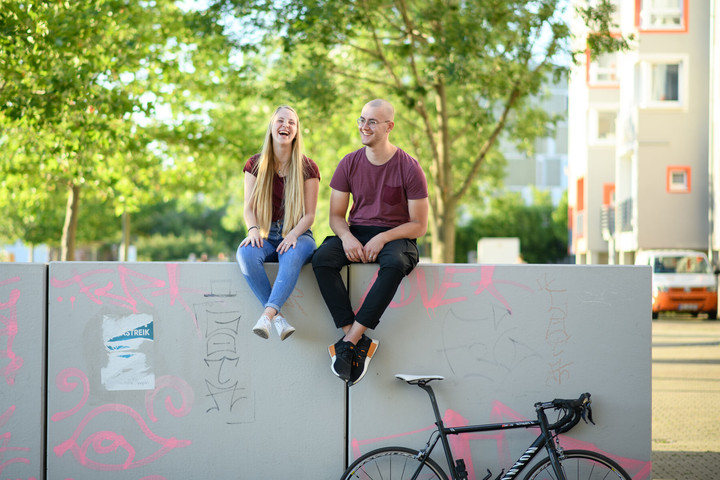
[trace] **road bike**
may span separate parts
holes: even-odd
[[[375,449],[363,455],[353,462],[343,474],[341,480],[359,479],[368,480],[416,480],[420,479],[465,480],[468,476],[464,460],[454,458],[448,436],[470,433],[518,429],[540,428],[540,434],[507,471],[503,470],[495,479],[499,480],[513,480],[527,469],[525,480],[632,480],[626,471],[613,460],[602,454],[588,450],[565,450],[560,446],[559,435],[570,430],[582,420],[593,423],[590,394],[585,392],[576,399],[557,399],[547,402],[535,403],[536,420],[451,427],[446,426],[441,417],[435,395],[429,383],[445,377],[435,376],[399,375],[395,377],[426,391],[431,402],[437,428],[433,430],[425,447],[421,450],[398,446]],[[450,478],[436,461],[429,457],[439,440],[442,446],[450,473]],[[559,420],[550,424],[545,410],[558,410]],[[544,449],[548,456],[536,463],[531,463]],[[489,470],[483,480],[489,480],[492,476]]]

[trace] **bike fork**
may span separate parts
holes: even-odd
[[[566,480],[565,472],[560,461],[564,456],[564,452],[562,448],[559,443],[559,438],[555,437],[555,444],[551,441],[548,442],[546,446],[551,465],[556,475],[557,480]]]

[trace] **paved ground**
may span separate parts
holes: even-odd
[[[652,444],[653,480],[707,480],[720,478],[720,321],[699,320],[688,317],[668,317],[653,321],[652,334]]]

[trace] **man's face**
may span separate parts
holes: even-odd
[[[366,105],[363,109],[360,117],[358,120],[358,126],[361,137],[361,144],[368,146],[372,146],[387,140],[390,131],[394,125],[384,108],[376,107],[370,107]]]

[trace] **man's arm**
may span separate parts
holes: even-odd
[[[342,240],[343,248],[348,259],[354,262],[366,262],[365,252],[362,245],[350,231],[346,218],[347,211],[349,204],[350,193],[332,189],[330,202],[329,223],[331,228],[335,234]]]

